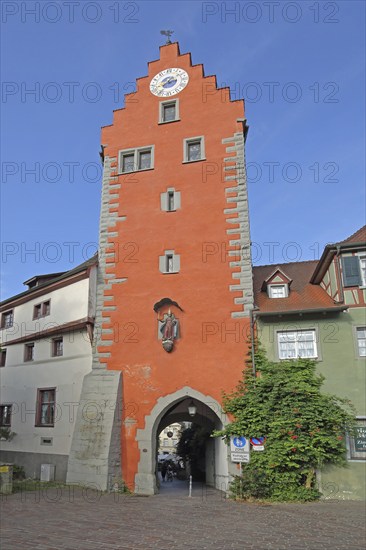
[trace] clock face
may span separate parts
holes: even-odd
[[[151,93],[157,96],[162,97],[169,97],[177,94],[185,88],[188,83],[189,79],[187,72],[182,69],[178,68],[169,68],[160,72],[151,80],[150,85],[150,89]]]

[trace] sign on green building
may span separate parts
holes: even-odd
[[[358,426],[357,428],[356,426],[355,443],[355,451],[358,452],[366,452],[366,426]]]

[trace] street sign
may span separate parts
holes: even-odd
[[[264,451],[264,445],[266,438],[264,437],[258,437],[256,438],[251,438],[250,441],[252,448],[253,451]]]
[[[249,463],[250,461],[250,454],[248,453],[239,453],[231,452],[231,461],[237,463]]]
[[[243,436],[232,436],[230,444],[231,450],[231,462],[241,462],[248,463],[250,460],[250,444],[249,439]]]
[[[232,436],[231,439],[231,452],[249,453],[250,451],[249,439],[243,436]]]

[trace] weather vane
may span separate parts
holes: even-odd
[[[161,35],[163,35],[167,37],[166,45],[170,44],[172,43],[170,39],[171,35],[175,32],[171,30],[162,30],[160,31]]]

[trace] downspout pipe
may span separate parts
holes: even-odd
[[[255,355],[255,336],[254,332],[255,316],[252,308],[250,311],[250,328],[251,348],[251,356],[252,368],[252,372],[254,379],[256,376]]]
[[[340,253],[340,247],[341,246],[337,245],[336,252],[336,262],[337,276],[339,283],[339,294],[340,298],[339,302],[342,303],[344,303],[344,295],[342,283],[342,279],[340,269],[339,259]]]

